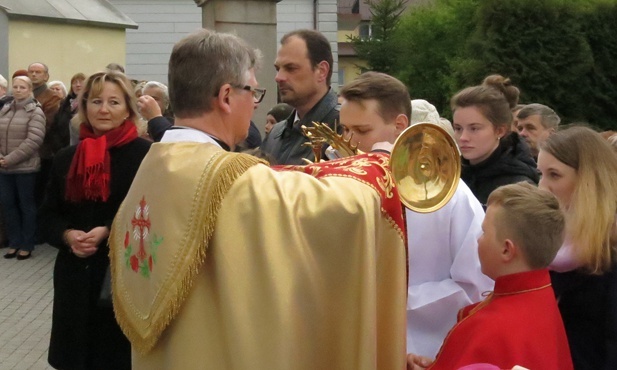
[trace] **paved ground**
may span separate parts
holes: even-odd
[[[47,363],[47,354],[51,324],[52,301],[53,297],[52,272],[57,250],[47,245],[37,247],[31,258],[23,261],[9,260],[0,257],[0,370],[35,370],[52,369]],[[8,249],[0,249],[0,255],[4,255]]]

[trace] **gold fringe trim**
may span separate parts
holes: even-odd
[[[152,323],[145,338],[136,331],[126,312],[128,308],[123,304],[114,304],[114,310],[116,318],[122,330],[132,344],[132,348],[142,355],[148,353],[156,344],[164,330],[172,321],[180,310],[191,289],[195,277],[205,261],[207,249],[212,236],[222,201],[233,183],[252,166],[262,163],[268,165],[265,161],[246,154],[230,153],[220,151],[214,154],[202,172],[198,185],[198,189],[193,200],[194,207],[190,219],[194,222],[204,222],[203,228],[189,229],[198,235],[187,235],[184,239],[182,245],[189,243],[201,244],[194,248],[188,247],[189,254],[184,258],[190,262],[184,264],[178,278],[181,282],[172,285],[172,290],[176,290],[175,297],[168,303],[159,316]],[[121,302],[116,284],[112,278],[112,291],[115,302]],[[116,264],[112,262],[112,276],[116,276]],[[123,211],[124,201],[118,213]],[[205,183],[211,181],[210,186]]]

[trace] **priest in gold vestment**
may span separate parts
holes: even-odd
[[[166,132],[161,141],[151,147],[113,224],[110,240],[113,298],[116,318],[133,347],[133,369],[144,369],[337,369],[405,369],[406,252],[401,203],[387,168],[387,155],[371,154],[307,166],[272,169],[255,157],[228,152],[247,135],[250,117],[266,91],[259,89],[254,72],[256,53],[236,36],[201,30],[176,43],[171,56],[169,70],[170,95],[176,116],[176,128]],[[325,78],[329,71],[328,63],[298,67],[311,79]]]

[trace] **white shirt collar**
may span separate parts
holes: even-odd
[[[188,142],[211,143],[220,147],[221,147],[211,136],[202,131],[192,128],[180,126],[175,127],[183,127],[180,129],[170,129],[165,132],[160,142],[164,143],[165,142]]]

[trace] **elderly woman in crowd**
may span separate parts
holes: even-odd
[[[617,159],[609,143],[597,133],[587,127],[575,126],[551,135],[540,147],[538,167],[542,174],[539,186],[553,192],[566,214],[565,241],[550,267],[552,284],[558,299],[559,308],[563,319],[575,369],[617,369],[617,234],[616,226],[617,200]]]
[[[7,103],[11,101],[13,96],[7,95],[8,89],[8,82],[0,73],[0,109]]]
[[[536,169],[536,165],[525,142],[521,140],[516,132],[511,132],[511,125],[513,120],[512,109],[517,105],[520,90],[511,84],[510,80],[499,75],[491,75],[486,78],[482,85],[466,88],[456,94],[451,100],[455,137],[461,151],[463,164],[461,177],[481,203],[485,205],[489,195],[493,190],[500,186],[523,181],[536,184],[539,179]]]
[[[64,100],[67,95],[67,91],[66,87],[63,82],[56,80],[57,81],[52,81],[48,83],[48,87],[59,97]]]
[[[130,82],[124,75],[117,72],[100,72],[88,77],[79,99],[78,116],[81,122],[79,144],[62,150],[56,155],[44,203],[40,212],[46,221],[43,232],[49,244],[59,249],[54,270],[54,296],[51,339],[49,350],[49,363],[57,369],[131,369],[130,344],[117,325],[112,308],[99,300],[104,278],[109,265],[107,238],[112,221],[129,188],[142,160],[150,146],[150,142],[139,137],[134,123],[137,118],[136,102]]]
[[[156,81],[149,81],[144,85],[138,98],[137,104],[141,115],[147,122],[147,130],[150,137],[154,142],[159,142],[166,130],[170,129],[174,124],[174,117],[171,110],[168,89],[166,85]]]
[[[28,77],[18,76],[12,80],[12,91],[14,99],[9,103],[5,104],[0,111],[0,202],[6,222],[9,249],[4,258],[16,258],[21,261],[30,257],[35,245],[36,218],[35,185],[36,174],[40,168],[39,148],[43,141],[45,133],[45,117],[40,105],[33,97],[32,93],[33,85]]]

